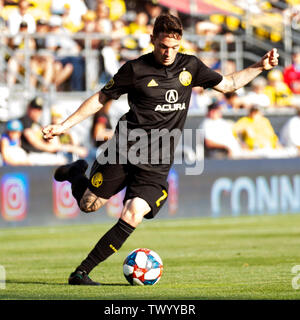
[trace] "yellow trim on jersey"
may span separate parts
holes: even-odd
[[[110,248],[115,252],[117,252],[117,249],[111,244],[110,243]]]
[[[162,190],[163,194],[156,202],[157,207],[159,207],[161,202],[162,201],[166,199],[168,195],[166,191],[167,190]]]

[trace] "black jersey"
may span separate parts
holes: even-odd
[[[117,73],[106,85],[101,91],[107,96],[112,99],[117,99],[123,94],[128,94],[128,101],[130,109],[120,120],[116,128],[116,137],[120,136],[120,121],[126,121],[127,136],[134,129],[139,129],[144,131],[148,138],[148,154],[150,163],[135,163],[135,164],[148,170],[154,170],[163,173],[167,173],[173,161],[175,144],[171,148],[170,152],[169,163],[155,163],[150,159],[151,149],[151,135],[154,131],[166,129],[166,132],[171,132],[175,129],[182,131],[186,118],[191,96],[192,87],[199,86],[206,88],[210,88],[215,86],[222,80],[222,76],[209,68],[195,56],[178,53],[173,64],[166,66],[157,63],[152,52],[134,60],[129,61],[122,66]],[[122,148],[129,150],[134,143],[127,140],[127,146],[118,144],[119,151]]]

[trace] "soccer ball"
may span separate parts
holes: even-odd
[[[125,260],[123,264],[123,272],[125,277],[131,285],[153,285],[157,283],[160,279],[163,271],[163,264],[161,259],[157,253],[152,250],[144,248],[138,248],[129,253]]]

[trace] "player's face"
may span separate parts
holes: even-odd
[[[181,37],[175,37],[175,35],[163,33],[159,33],[159,35],[155,37],[151,36],[151,40],[154,46],[154,55],[157,62],[161,64],[166,66],[171,65],[174,61],[180,47]]]

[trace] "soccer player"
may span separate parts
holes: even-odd
[[[96,160],[92,167],[89,179],[84,175],[88,165],[84,160],[60,167],[56,170],[54,176],[56,180],[61,181],[66,180],[71,182],[73,195],[77,201],[81,210],[85,212],[92,212],[97,210],[105,204],[110,197],[127,187],[124,202],[124,206],[119,220],[99,241],[88,255],[69,277],[69,284],[84,285],[100,285],[88,276],[92,269],[119,249],[144,218],[149,219],[155,217],[167,198],[168,192],[167,176],[173,161],[175,145],[170,146],[169,162],[164,158],[160,156],[158,162],[144,161],[136,162],[130,159],[124,160],[133,149],[134,145],[130,134],[139,130],[145,133],[148,143],[148,149],[155,152],[163,147],[161,143],[152,148],[150,136],[154,129],[169,131],[175,129],[182,130],[185,122],[191,95],[192,87],[199,86],[205,88],[212,88],[224,93],[234,91],[247,84],[263,71],[271,69],[278,64],[278,55],[276,49],[270,51],[262,57],[260,61],[241,71],[225,76],[220,75],[206,66],[195,56],[178,53],[182,37],[183,30],[181,22],[177,17],[167,14],[163,14],[156,18],[151,39],[154,49],[152,53],[146,54],[137,59],[125,63],[101,91],[96,93],[82,103],[76,111],[60,124],[46,126],[43,130],[45,139],[50,139],[63,133],[73,126],[99,111],[110,99],[117,99],[123,94],[128,94],[128,102],[131,109],[120,120],[116,128],[114,138],[110,140],[114,145],[117,161],[112,163],[108,162],[103,164]],[[141,147],[140,156],[148,150]],[[124,131],[124,121],[127,125]],[[141,141],[145,136],[140,136]]]

